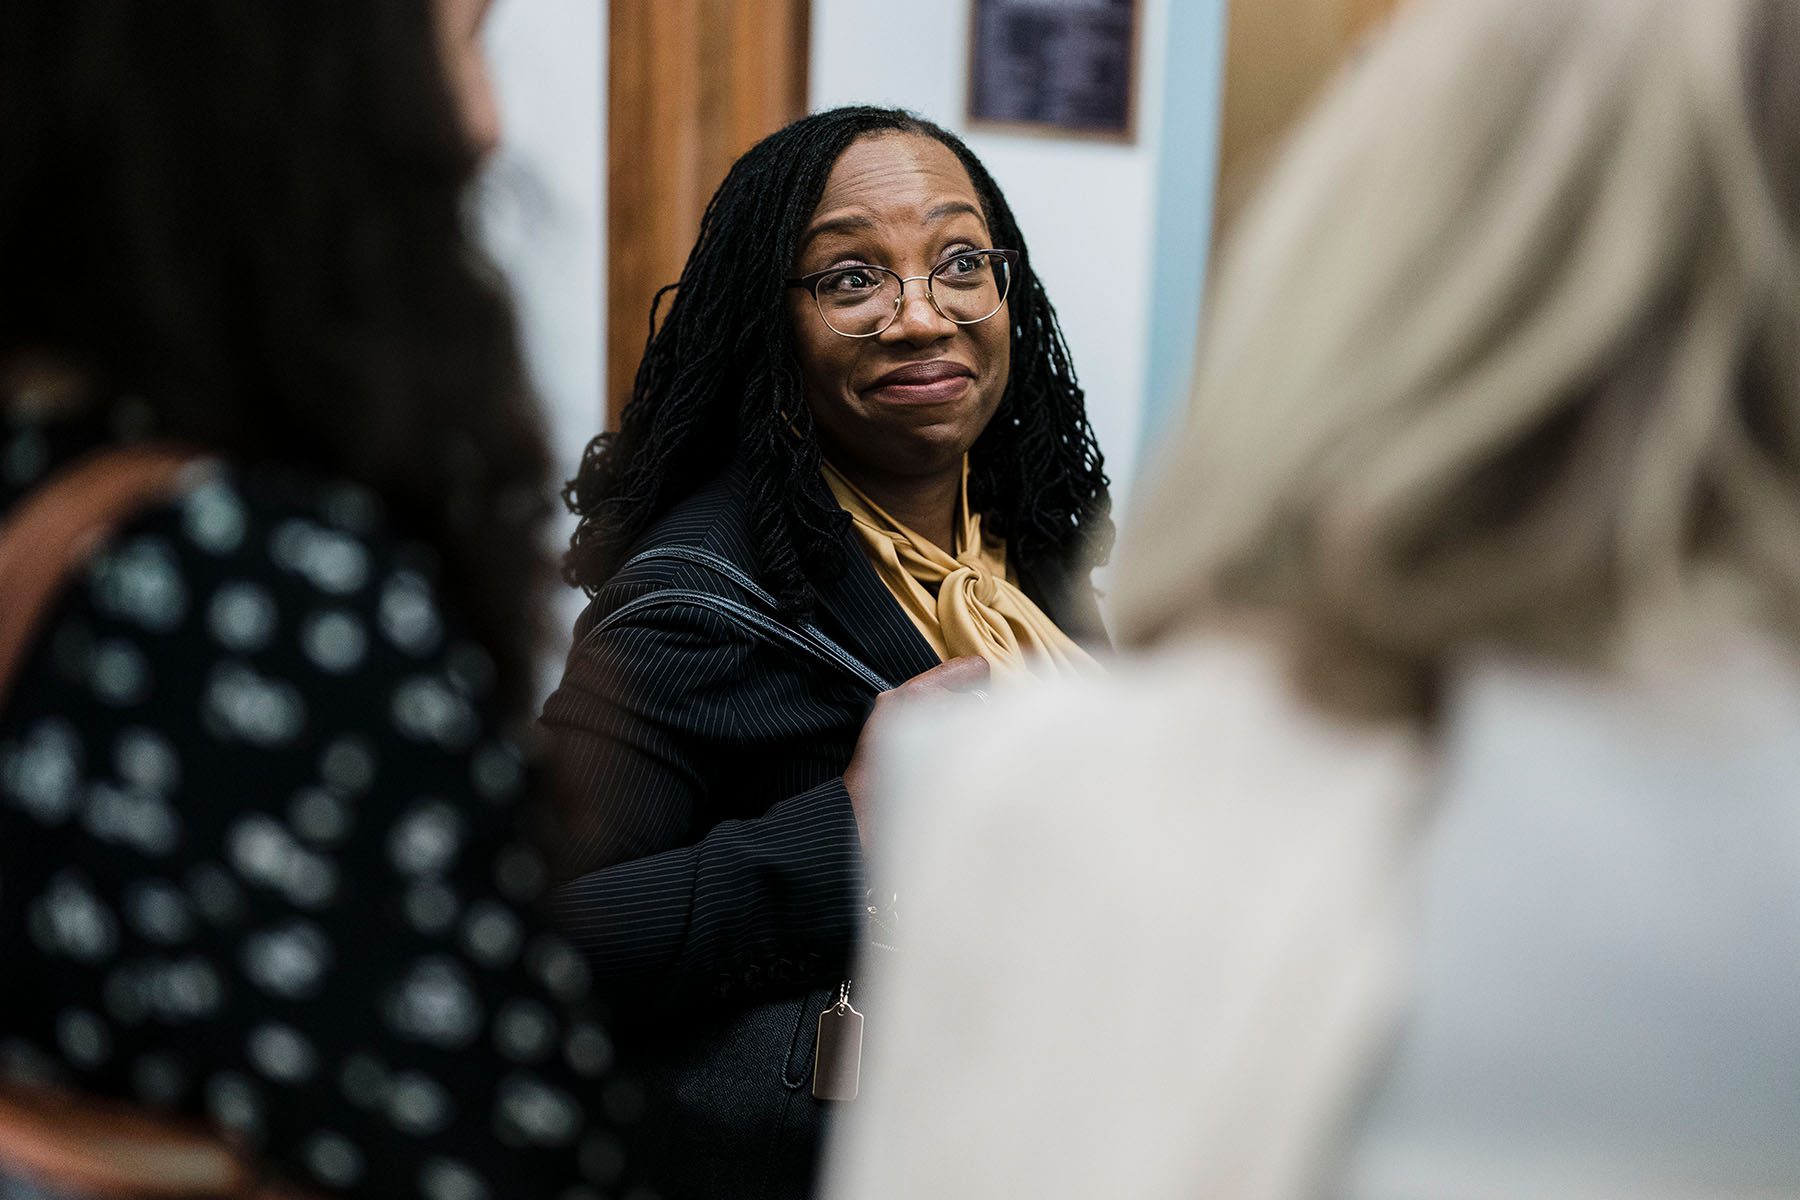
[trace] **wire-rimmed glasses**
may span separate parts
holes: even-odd
[[[903,277],[885,267],[862,265],[833,268],[785,281],[788,286],[809,290],[826,325],[839,335],[855,338],[874,337],[885,331],[899,315],[904,299],[904,284],[915,279],[925,279],[928,299],[939,314],[958,325],[976,324],[993,316],[1005,303],[1020,256],[1018,251],[989,248],[955,253],[924,276]]]

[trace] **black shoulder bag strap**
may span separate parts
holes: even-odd
[[[595,636],[629,616],[651,609],[674,606],[699,607],[727,619],[756,636],[804,653],[836,669],[846,671],[876,692],[889,691],[895,686],[810,622],[790,620],[781,614],[779,602],[740,568],[719,556],[694,547],[668,546],[650,548],[632,557],[624,566],[651,560],[677,560],[704,567],[725,578],[749,594],[762,608],[710,592],[686,588],[664,588],[636,597],[603,618],[587,636]]]

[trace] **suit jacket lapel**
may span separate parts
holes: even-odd
[[[847,567],[837,579],[817,585],[822,605],[829,618],[829,631],[869,666],[895,686],[939,664],[939,658],[882,582],[860,546],[846,540]]]

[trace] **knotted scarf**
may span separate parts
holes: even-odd
[[[1094,659],[1058,627],[1010,578],[1004,540],[983,535],[981,516],[968,505],[968,462],[965,456],[956,522],[954,556],[893,518],[828,462],[824,476],[839,504],[851,515],[856,533],[882,581],[942,660],[975,653],[987,659],[998,680],[1015,679],[1023,674],[1046,678],[1098,670]]]

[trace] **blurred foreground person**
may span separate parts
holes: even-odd
[[[44,562],[68,549],[39,522],[80,515],[72,480],[120,481],[149,459],[169,472],[56,597],[17,658],[0,668],[0,1095],[43,1096],[48,1085],[222,1133],[265,1181],[311,1193],[438,1200],[571,1195],[617,1175],[618,1146],[602,1128],[595,1088],[611,1054],[603,1032],[580,1015],[586,969],[534,916],[546,871],[520,838],[527,775],[517,743],[534,635],[546,457],[522,373],[508,300],[464,228],[463,193],[495,131],[477,40],[480,0],[389,0],[325,5],[274,0],[4,0],[0,5],[0,464],[0,611],[10,623]],[[30,1142],[16,1122],[0,1122],[7,1151]],[[168,1166],[126,1153],[125,1169]]]
[[[1717,1198],[1800,1194],[1800,365],[1800,6],[1784,0],[1422,0],[1302,129],[1234,238],[1214,302],[1193,421],[1127,535],[1118,615],[1143,656],[1135,670],[1030,699],[955,728],[954,744],[984,748],[948,774],[929,769],[936,724],[900,736],[888,760],[905,958],[864,993],[887,1011],[839,1157],[832,1196]]]

